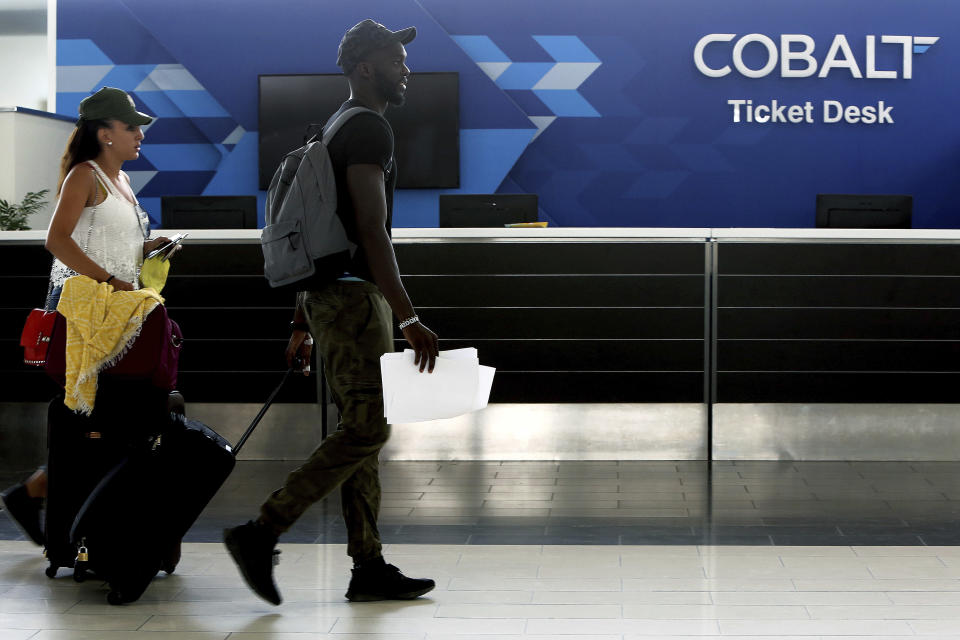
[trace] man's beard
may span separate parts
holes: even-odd
[[[399,83],[392,83],[388,80],[376,69],[375,74],[376,87],[381,96],[385,98],[390,105],[401,106],[405,103],[405,94],[399,88]]]

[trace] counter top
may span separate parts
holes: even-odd
[[[960,241],[960,229],[844,229],[810,228],[790,229],[768,228],[715,228],[709,230],[709,236],[716,240],[835,240],[918,241]]]
[[[396,242],[457,240],[522,241],[588,241],[607,240],[630,241],[660,240],[699,241],[759,241],[824,240],[929,242],[934,241],[960,241],[960,229],[842,229],[708,228],[590,228],[559,227],[506,229],[490,228],[395,228],[392,236]],[[259,243],[260,229],[191,229],[182,231],[190,234],[184,243],[232,243],[236,244]],[[0,231],[0,244],[38,244],[45,240],[46,230]],[[179,231],[171,229],[155,229],[153,235],[171,235]]]

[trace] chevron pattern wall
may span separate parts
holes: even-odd
[[[159,223],[159,197],[163,195],[186,195],[203,193],[224,161],[233,151],[247,133],[192,75],[185,67],[179,64],[116,64],[92,39],[62,39],[57,42],[57,113],[76,117],[79,101],[104,86],[118,87],[131,94],[140,110],[158,119],[144,129],[149,144],[144,144],[140,158],[124,165],[135,191],[155,224]]]

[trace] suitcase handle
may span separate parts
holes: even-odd
[[[294,367],[288,368],[279,384],[271,393],[265,403],[237,443],[233,450],[234,456],[238,455],[239,452],[272,404],[275,398],[286,382],[292,372],[300,365],[298,361]]]

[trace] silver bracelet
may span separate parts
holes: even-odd
[[[415,323],[419,322],[419,316],[415,315],[406,319],[399,323],[399,329],[403,330],[405,328]]]

